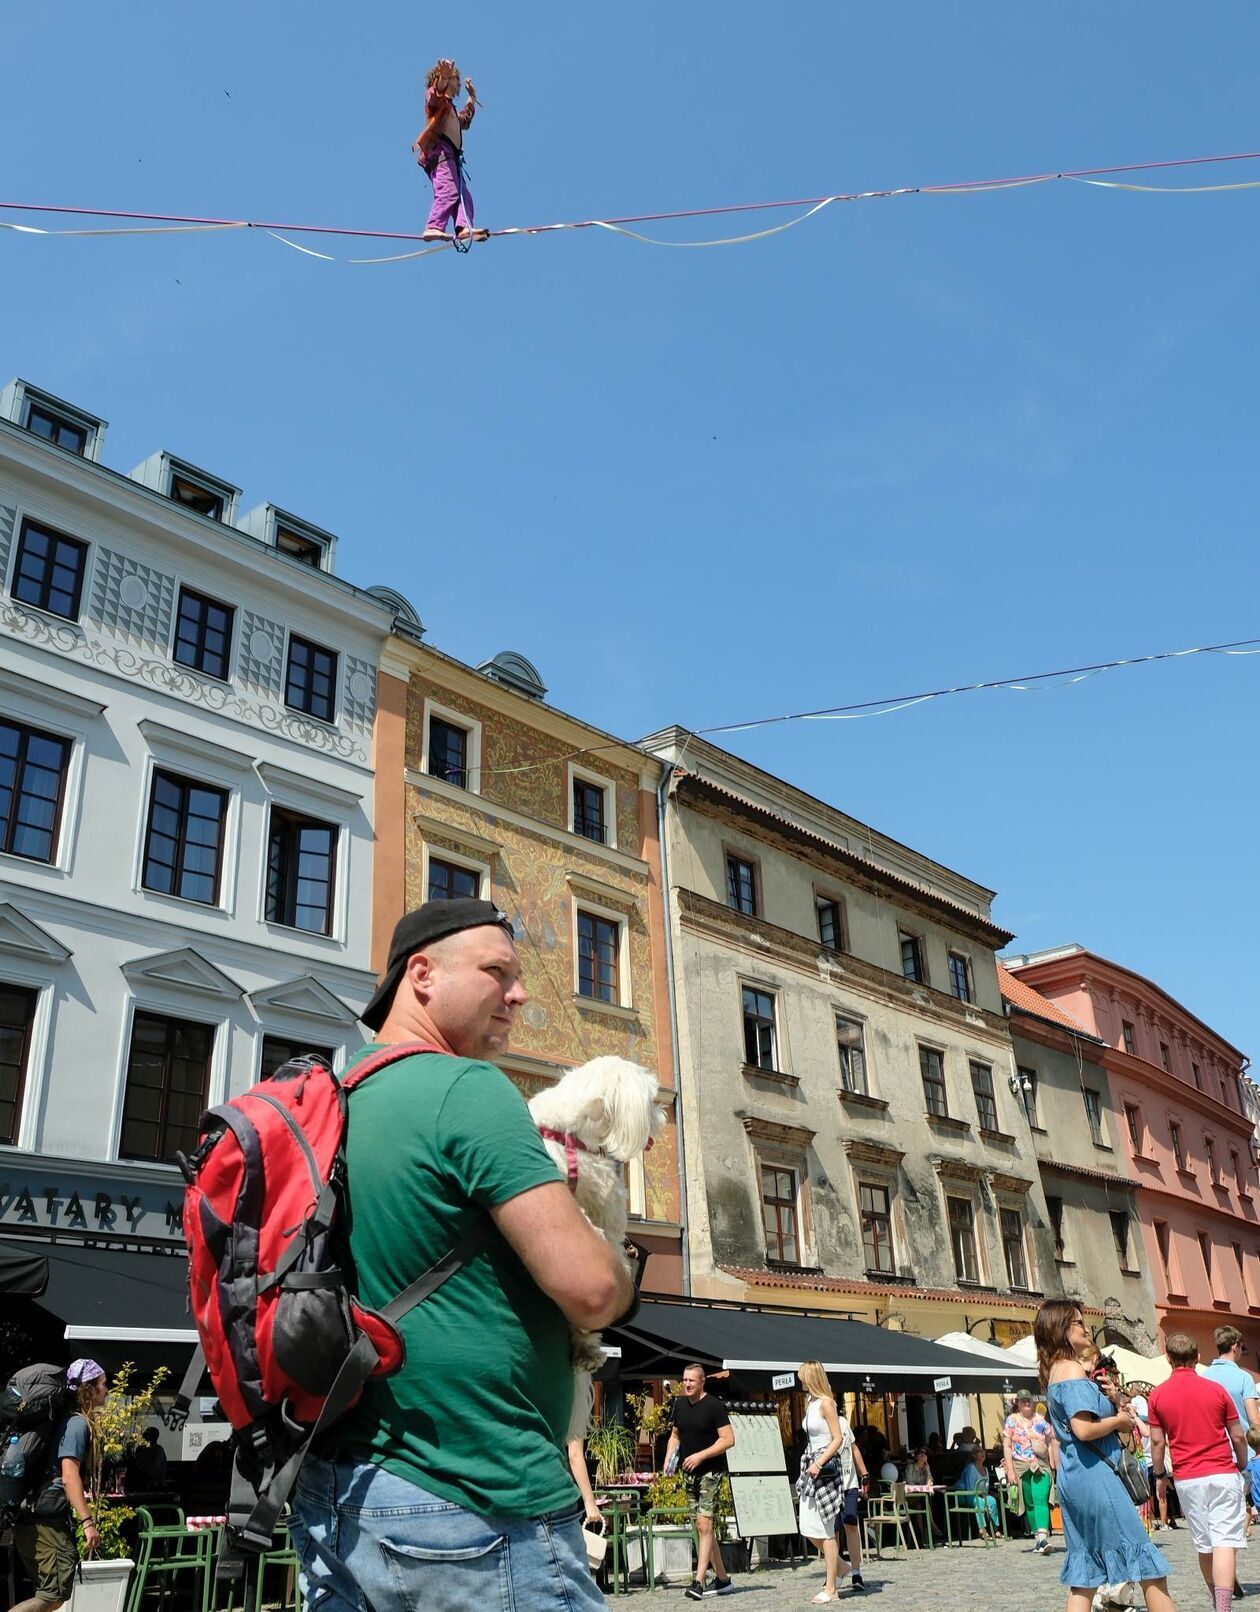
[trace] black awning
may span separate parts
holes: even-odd
[[[67,1338],[180,1342],[193,1340],[192,1323],[186,1307],[188,1268],[182,1249],[176,1254],[154,1254],[68,1243],[31,1242],[27,1244],[0,1243],[0,1273],[9,1262],[46,1266],[46,1286],[23,1289],[37,1300],[39,1307],[63,1322]]]
[[[868,1376],[884,1391],[932,1393],[938,1380],[949,1379],[948,1392],[997,1392],[1008,1379],[1012,1386],[1036,1382],[1036,1368],[1020,1370],[911,1335],[862,1322],[814,1313],[755,1310],[699,1302],[648,1300],[628,1325],[606,1329],[605,1342],[622,1345],[623,1375],[661,1376],[674,1373],[690,1359],[746,1377],[792,1371],[804,1360],[818,1359],[836,1384],[853,1390]]]
[[[28,1250],[0,1245],[0,1294],[37,1298],[45,1292],[49,1277],[48,1263],[38,1248]]]

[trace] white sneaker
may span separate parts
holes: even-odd
[[[1049,1548],[1049,1540],[1047,1535],[1043,1532],[1039,1532],[1036,1537],[1034,1548],[1035,1553],[1042,1554],[1046,1553]]]

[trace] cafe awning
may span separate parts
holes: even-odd
[[[196,1338],[187,1310],[187,1261],[182,1253],[158,1254],[72,1243],[32,1241],[28,1244],[0,1242],[0,1291],[16,1291],[4,1288],[3,1271],[36,1266],[45,1267],[45,1286],[20,1289],[36,1300],[40,1308],[62,1322],[67,1340],[192,1344]]]
[[[27,1250],[0,1246],[0,1294],[37,1298],[45,1292],[49,1278],[48,1264],[38,1249]]]
[[[815,1312],[770,1310],[695,1301],[646,1300],[630,1323],[606,1330],[605,1341],[622,1346],[622,1375],[633,1377],[673,1375],[692,1358],[712,1369],[723,1369],[744,1378],[793,1371],[804,1359],[820,1360],[835,1386],[856,1390],[864,1379],[871,1379],[880,1391],[919,1392],[992,1392],[1036,1381],[1036,1370],[947,1348],[911,1334]]]

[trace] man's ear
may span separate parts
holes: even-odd
[[[414,953],[408,958],[404,972],[415,995],[427,994],[431,984],[434,971],[434,962],[429,954],[422,951]]]

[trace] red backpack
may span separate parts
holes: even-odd
[[[321,1058],[306,1055],[287,1062],[261,1083],[203,1115],[194,1154],[176,1156],[187,1181],[182,1223],[189,1254],[190,1305],[200,1342],[177,1402],[184,1414],[205,1369],[211,1377],[221,1408],[233,1427],[234,1465],[228,1516],[227,1577],[240,1573],[240,1555],[270,1548],[277,1520],[313,1440],[355,1404],[368,1380],[397,1372],[406,1354],[396,1323],[473,1257],[488,1237],[489,1221],[481,1221],[445,1256],[378,1312],[359,1305],[340,1266],[339,1214],[344,1183],[347,1095],[377,1070],[418,1053],[444,1053],[428,1043],[402,1043],[365,1058],[340,1082]]]

